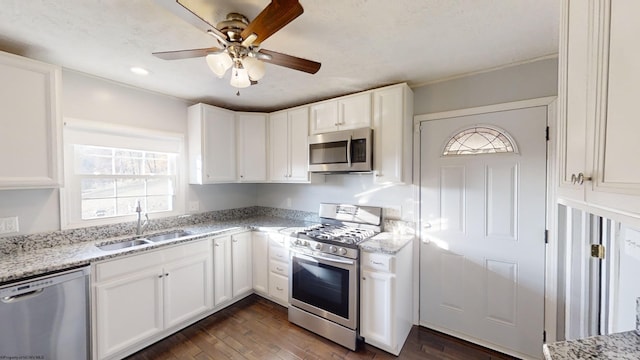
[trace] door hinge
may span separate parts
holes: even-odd
[[[547,337],[546,331],[543,330],[543,343],[546,343]]]
[[[550,129],[548,125],[546,128],[545,135],[546,141],[549,141],[550,139]]]
[[[548,244],[549,240],[549,230],[545,229],[544,234],[544,240],[545,244]]]
[[[598,244],[592,244],[591,247],[591,257],[601,259],[605,259],[605,249],[604,245]]]

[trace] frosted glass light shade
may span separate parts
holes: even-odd
[[[222,78],[226,72],[233,64],[233,62],[231,58],[228,54],[223,52],[224,53],[212,54],[208,54],[206,57],[206,61],[208,65],[214,74],[220,78]]]
[[[232,70],[230,84],[237,88],[245,88],[251,85],[251,84],[247,70],[248,69],[234,67]]]
[[[253,57],[246,56],[242,61],[244,66],[247,70],[249,78],[255,81],[260,80],[264,76],[265,72],[265,67],[264,62]]]

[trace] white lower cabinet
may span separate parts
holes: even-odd
[[[213,256],[214,292],[214,306],[216,307],[231,300],[232,296],[232,285],[231,262],[231,236],[221,236],[213,239]]]
[[[252,232],[252,247],[253,259],[252,263],[253,281],[253,290],[257,293],[263,295],[267,295],[269,291],[268,278],[269,280],[268,265],[269,236],[267,232]]]
[[[251,254],[252,244],[252,232],[245,232],[231,236],[232,242],[232,246],[231,250],[232,256],[232,293],[233,297],[238,297],[249,293],[253,290],[252,273],[252,258]]]
[[[362,266],[360,286],[360,333],[365,342],[395,355],[399,354],[413,324],[412,317],[412,266],[411,245],[407,245],[401,251],[394,255],[362,252]]]
[[[174,330],[177,325],[183,325],[212,308],[211,289],[212,260],[209,240],[200,241],[99,263],[93,265],[94,327],[94,358],[99,359],[121,358],[138,350]]]

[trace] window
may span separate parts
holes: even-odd
[[[74,145],[75,167],[74,171],[80,182],[81,202],[81,220],[103,217],[110,217],[134,214],[139,201],[141,206],[148,213],[173,211],[174,186],[175,182],[176,154],[142,151],[127,149],[111,148],[83,145]]]
[[[110,124],[96,123],[65,118],[64,136],[65,176],[65,186],[61,191],[62,228],[69,228],[132,221],[137,218],[136,210],[139,204],[142,213],[160,216],[177,215],[183,213],[180,171],[183,142],[182,135],[127,127]]]
[[[462,155],[490,154],[501,153],[517,153],[517,149],[513,140],[504,130],[495,127],[483,126],[473,126],[475,127],[466,128],[454,134],[446,144],[443,151],[443,156]]]

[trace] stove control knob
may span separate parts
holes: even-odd
[[[310,245],[309,241],[307,241],[305,240],[303,244],[304,246],[309,247]]]
[[[316,243],[315,245],[315,249],[318,250],[320,250],[322,248],[322,244],[320,243]]]
[[[303,242],[299,239],[295,240],[295,242],[296,245],[301,245],[302,243]]]
[[[341,255],[346,255],[347,253],[347,249],[344,248],[340,248],[339,251]]]
[[[332,245],[332,246],[329,247],[329,251],[333,253],[336,253],[338,249],[336,248],[338,247],[336,247]]]

